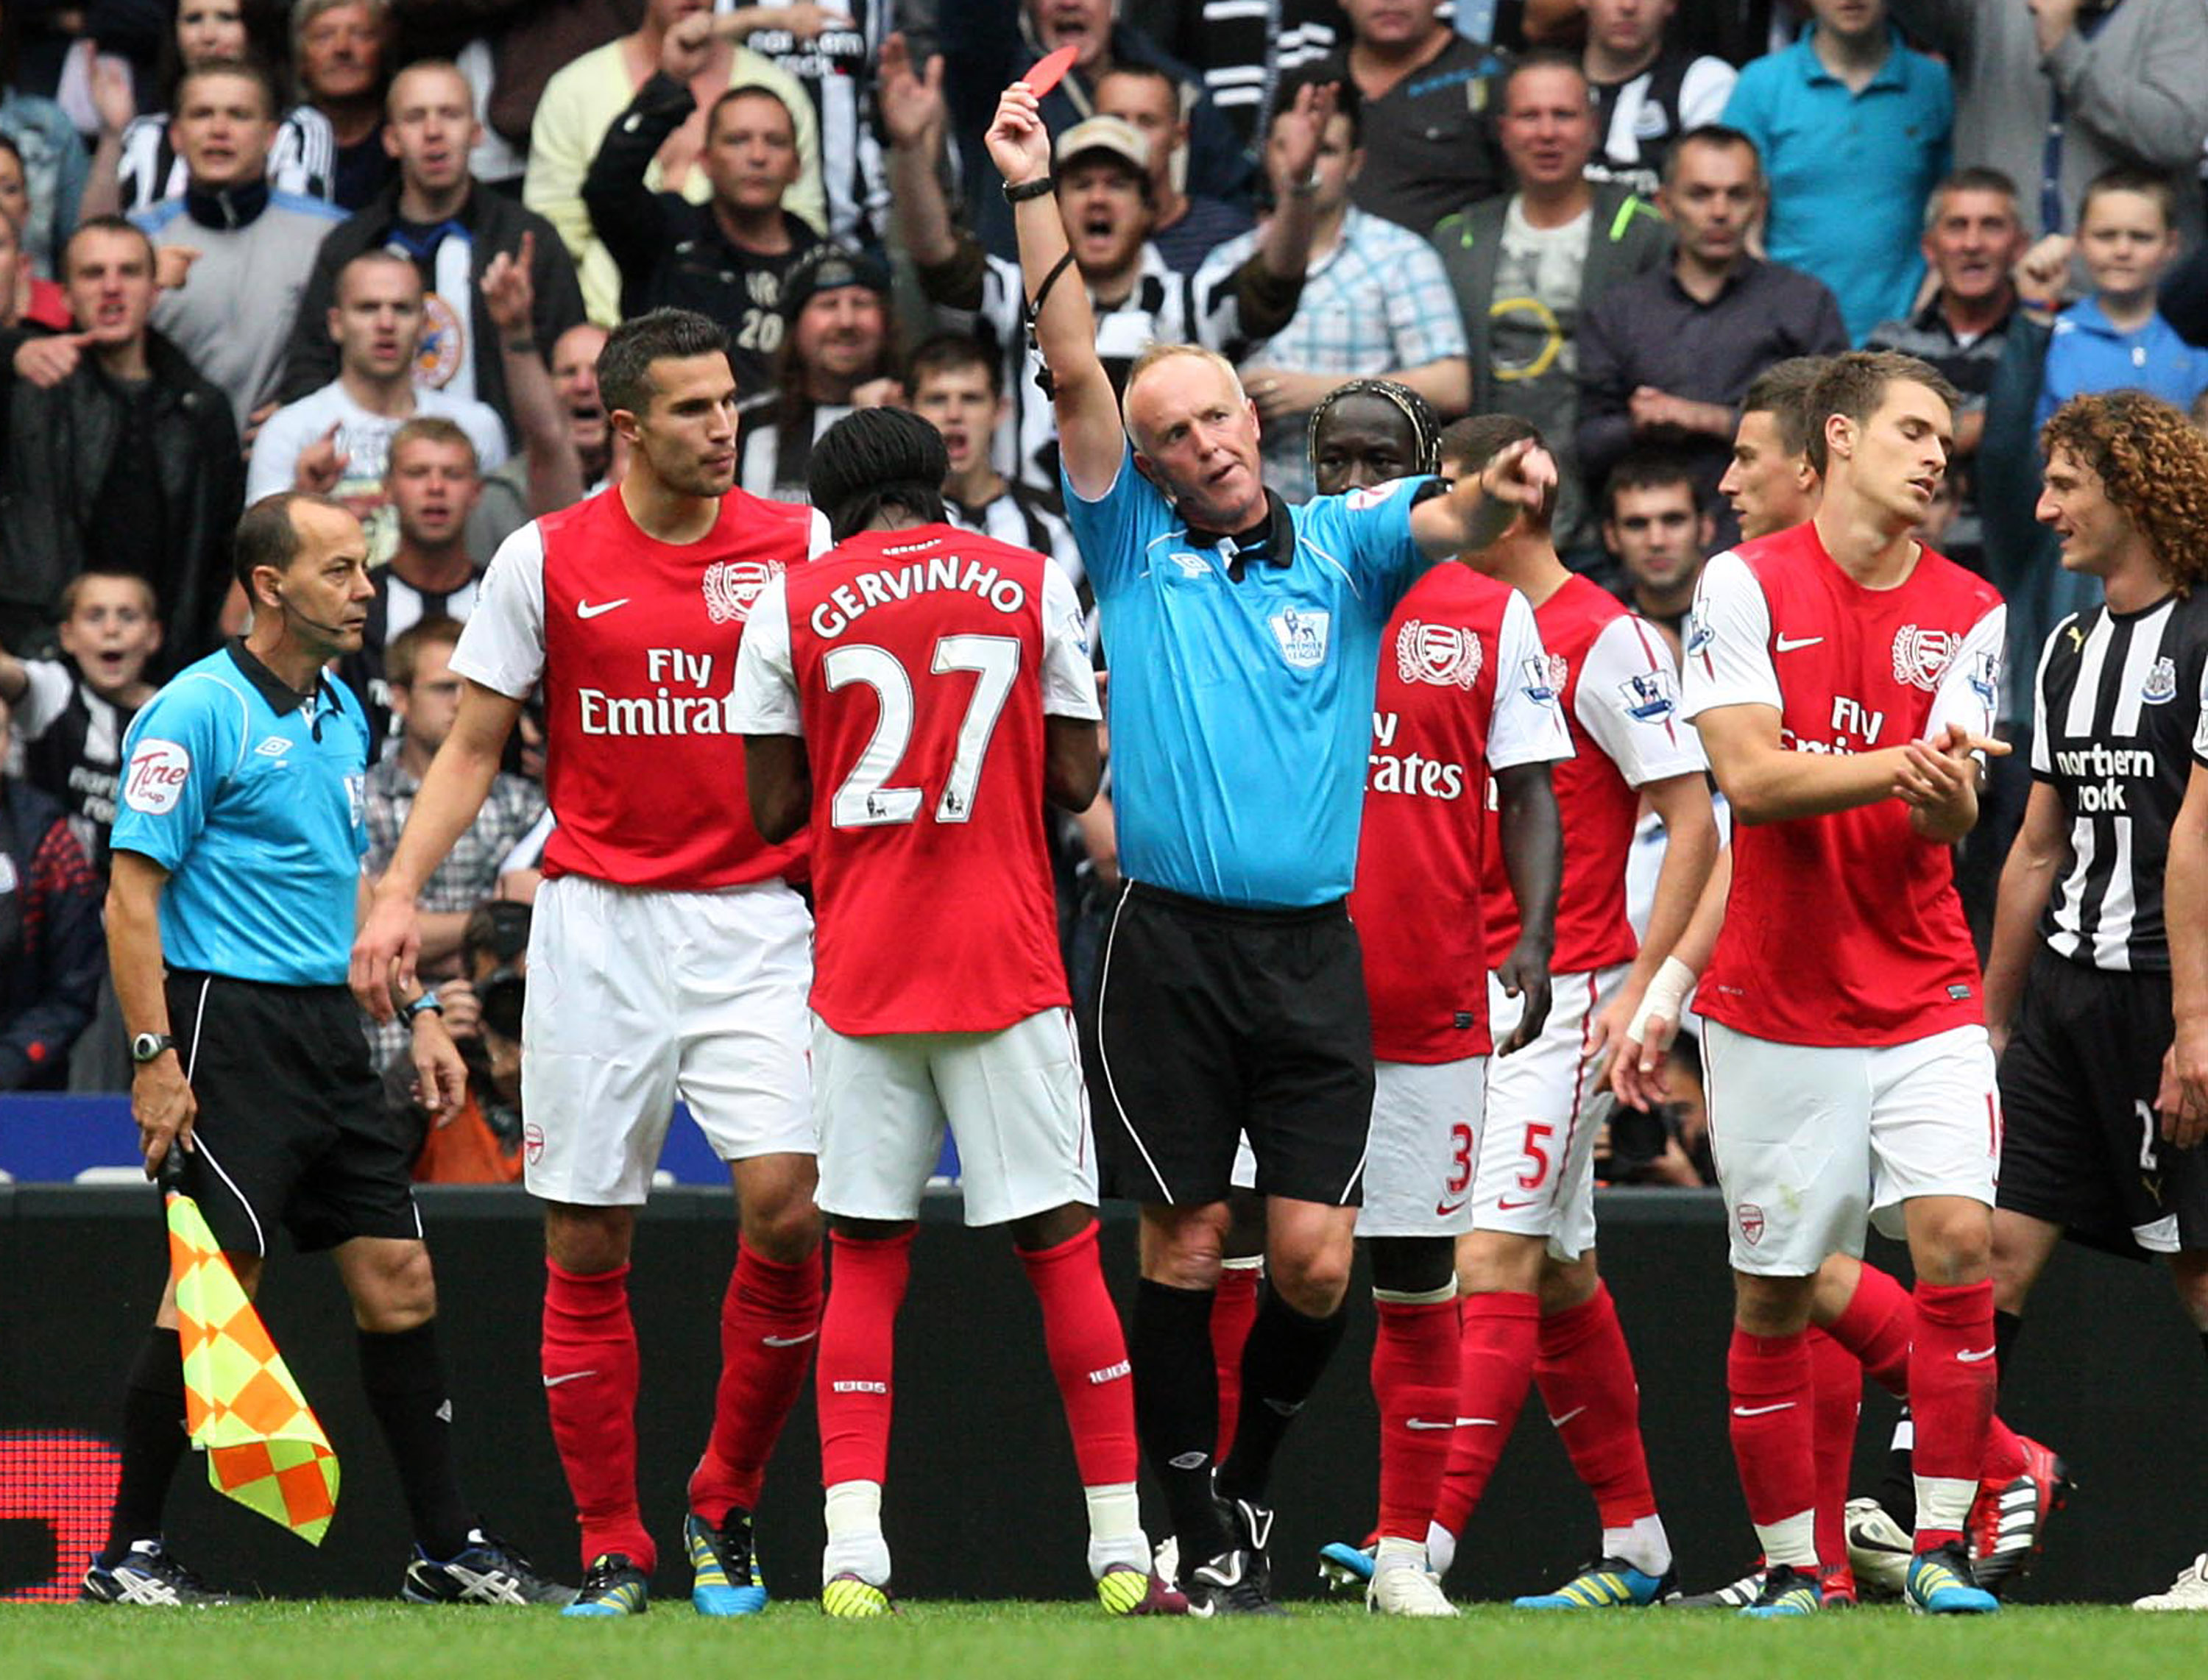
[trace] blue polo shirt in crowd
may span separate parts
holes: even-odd
[[[1905,45],[1898,31],[1891,32],[1887,58],[1858,93],[1827,70],[1815,55],[1812,23],[1788,49],[1753,61],[1742,71],[1721,119],[1749,136],[1760,153],[1771,195],[1766,244],[1770,259],[1813,273],[1835,293],[1852,343],[1859,345],[1880,321],[1910,315],[1923,273],[1921,243],[1924,208],[1932,189],[1950,170],[1954,99],[1946,65]]]
[[[1409,514],[1422,480],[1407,480],[1292,507],[1273,497],[1271,533],[1257,551],[1237,551],[1233,537],[1198,540],[1157,489],[1135,470],[1130,450],[1104,496],[1088,501],[1065,481],[1065,507],[1099,603],[1110,675],[1107,695],[1113,802],[1121,869],[1129,879],[1217,903],[1301,909],[1345,897],[1353,880],[1378,653],[1384,627],[1401,597],[1430,564],[1410,535]]]
[[[2142,390],[2185,411],[2208,385],[2208,351],[2190,345],[2157,310],[2145,325],[2129,333],[2117,330],[2094,297],[2088,297],[2062,312],[2055,321],[2046,355],[2043,378],[2033,422],[2034,432],[2068,398],[2126,388]]]
[[[369,731],[358,703],[344,686],[322,678],[311,696],[291,690],[237,640],[181,671],[138,712],[125,740],[123,782],[112,834],[112,849],[141,854],[170,872],[159,903],[162,950],[169,967],[292,986],[343,983],[355,931],[360,862],[369,846],[363,789]]]

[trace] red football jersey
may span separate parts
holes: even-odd
[[[825,523],[812,509],[729,490],[721,500],[718,522],[706,537],[686,546],[662,543],[637,527],[615,487],[517,531],[495,555],[451,664],[457,673],[515,699],[543,685],[546,722],[546,789],[557,825],[543,854],[547,877],[574,873],[623,886],[702,891],[783,876],[801,860],[804,840],[768,847],[753,824],[744,789],[741,743],[728,723],[728,700],[747,615],[765,584],[824,545]]]
[[[740,734],[803,735],[811,771],[816,935],[813,1009],[844,1035],[994,1031],[1068,1002],[1045,825],[1046,714],[1095,720],[1100,713],[1078,601],[1062,570],[1038,553],[943,525],[862,533],[768,588],[754,612],[730,710]]]
[[[1733,828],[1733,878],[1724,926],[1696,1000],[1701,1014],[1761,1039],[1814,1046],[1876,1046],[1909,1041],[1982,1019],[1977,958],[1953,884],[1950,849],[1917,837],[1898,797],[1839,813]],[[1860,585],[1830,560],[1812,523],[1753,541],[1711,559],[1700,582],[1686,647],[1685,716],[1742,703],[1778,708],[1785,746],[1796,752],[1853,754],[1923,738],[1951,721],[1989,735],[1999,687],[2006,609],[1989,583],[1927,549],[1901,585],[1875,591]]]
[[[1348,907],[1360,937],[1376,1059],[1431,1065],[1488,1053],[1487,957],[1480,905],[1485,797],[1491,769],[1569,756],[1533,612],[1519,592],[1455,563],[1432,567],[1404,597],[1383,636],[1357,873]]]
[[[1648,783],[1707,768],[1697,734],[1677,716],[1677,671],[1668,645],[1655,631],[1608,592],[1582,576],[1574,575],[1534,611],[1574,753],[1557,767],[1552,779],[1565,845],[1551,969],[1556,974],[1580,974],[1634,960],[1639,946],[1627,913],[1627,867],[1639,809],[1639,789]],[[1497,961],[1519,938],[1519,916],[1494,837],[1499,819],[1490,801],[1484,894],[1488,950]]]

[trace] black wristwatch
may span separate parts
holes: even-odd
[[[175,1047],[175,1040],[171,1035],[162,1033],[141,1032],[133,1037],[130,1043],[130,1053],[133,1063],[141,1065],[151,1063]]]
[[[435,1013],[441,1017],[444,1012],[442,1005],[434,988],[426,990],[418,997],[399,1008],[398,1013],[399,1020],[410,1023],[423,1013]]]
[[[1044,196],[1053,192],[1055,187],[1054,175],[1047,172],[1044,176],[1017,184],[1006,183],[1001,190],[1007,203],[1014,204]]]

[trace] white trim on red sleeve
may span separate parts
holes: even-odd
[[[1548,674],[1549,660],[1533,609],[1521,592],[1513,589],[1506,603],[1497,637],[1494,705],[1488,733],[1486,760],[1491,772],[1533,762],[1555,762],[1575,756],[1561,706]]]
[[[1629,786],[1635,787],[1707,768],[1698,734],[1680,717],[1677,671],[1668,645],[1646,621],[1629,612],[1613,620],[1599,632],[1584,655],[1575,697],[1575,715],[1582,728],[1616,765]]]
[[[727,703],[727,727],[731,734],[803,736],[805,733],[794,663],[788,611],[786,576],[777,573],[762,587],[749,612],[736,661],[731,692]]]
[[[544,549],[542,525],[533,520],[511,534],[498,549],[478,589],[476,603],[451,657],[450,667],[457,674],[513,699],[525,699],[537,687],[545,666]]]
[[[1101,721],[1101,714],[1084,616],[1074,584],[1055,563],[1044,566],[1041,603],[1042,705],[1045,714],[1083,721]]]
[[[1771,651],[1772,625],[1769,603],[1756,576],[1735,551],[1727,550],[1712,557],[1703,569],[1688,625],[1682,716],[1690,722],[1704,711],[1735,705],[1759,705],[1783,711],[1784,701]]]

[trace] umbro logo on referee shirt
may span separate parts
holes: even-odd
[[[280,759],[290,749],[293,742],[284,737],[273,735],[263,740],[255,749],[256,755]]]

